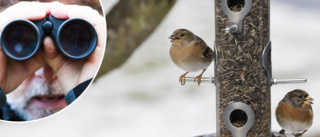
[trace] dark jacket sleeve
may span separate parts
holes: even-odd
[[[7,102],[5,105],[0,108],[0,119],[10,121],[25,121],[24,119],[13,110],[12,110],[10,105]]]
[[[6,95],[2,90],[0,87],[0,108],[2,108],[6,103]]]
[[[23,121],[24,119],[19,116],[11,109],[10,105],[6,103],[7,97],[6,99],[6,94],[3,92],[1,88],[0,89],[0,119],[4,120],[13,121]]]
[[[88,86],[92,80],[92,78],[88,80],[84,82],[83,82],[73,89],[68,92],[65,97],[65,99],[68,105],[72,103],[73,101],[79,97]]]

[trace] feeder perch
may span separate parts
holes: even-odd
[[[197,136],[198,137],[221,137],[270,136],[282,136],[277,133],[271,133],[271,126],[271,95],[270,87],[277,84],[296,83],[305,83],[307,79],[284,79],[272,78],[270,27],[270,0],[215,0],[215,33],[216,31],[214,50],[216,54],[214,65],[215,77],[205,77],[201,79],[201,83],[211,83],[216,85],[216,133]],[[186,77],[185,82],[194,82],[194,77]]]
[[[214,84],[215,82],[215,78],[213,77],[202,77],[201,79],[201,83],[207,83]],[[182,83],[187,82],[197,82],[193,80],[196,78],[194,77],[185,77],[185,79],[182,79]]]

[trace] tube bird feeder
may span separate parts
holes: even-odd
[[[271,92],[270,87],[274,84],[297,83],[304,83],[307,79],[280,79],[272,78],[271,53],[270,28],[270,0],[215,0],[215,44],[214,48],[216,57],[215,60],[215,77],[203,78],[202,80],[207,83],[214,83],[216,86],[216,134],[202,135],[197,137],[212,137],[216,136],[223,137],[268,136],[272,137],[271,126]],[[194,78],[189,78],[185,81],[190,81]]]
[[[216,46],[216,68],[215,73],[216,77],[217,117],[217,135],[222,137],[227,136],[239,137],[250,136],[271,136],[271,103],[270,80],[271,72],[268,72],[268,67],[271,68],[271,59],[270,54],[271,50],[270,35],[270,9],[269,0],[215,0]],[[264,65],[264,60],[268,62]]]

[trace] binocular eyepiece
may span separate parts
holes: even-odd
[[[5,26],[1,34],[0,38],[0,42],[2,49],[6,55],[12,59],[17,60],[25,60],[31,58],[38,50],[42,44],[45,36],[50,36],[53,40],[58,50],[64,55],[69,58],[76,59],[81,59],[86,57],[90,55],[94,50],[97,44],[98,38],[96,31],[92,24],[87,21],[83,19],[78,18],[74,18],[66,20],[57,19],[50,15],[50,16],[38,21],[32,21],[20,19],[21,20],[15,20]]]

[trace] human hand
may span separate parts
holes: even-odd
[[[103,54],[105,49],[106,41],[106,26],[104,18],[95,10],[91,8],[86,6],[70,5],[63,5],[56,7],[52,8],[50,12],[53,17],[60,19],[81,18],[86,20],[92,24],[96,30],[98,36],[98,40],[97,45],[93,53],[87,58],[78,60],[70,59],[62,55],[57,49],[53,41],[49,36],[44,39],[45,59],[48,65],[53,69],[56,74],[60,84],[65,93],[66,93],[81,83],[95,76],[103,58]]]
[[[43,56],[42,52],[35,53],[37,54],[30,59],[23,61],[16,61],[11,59],[6,56],[0,46],[0,88],[7,94],[9,93],[19,86],[25,79],[31,75],[37,70],[46,64],[45,60]],[[5,25],[14,20],[18,19],[35,20],[39,20],[45,18],[46,15],[50,13],[50,9],[63,4],[56,2],[50,3],[28,2],[19,2],[19,3],[10,7],[3,11],[0,15],[0,30],[2,31]]]

